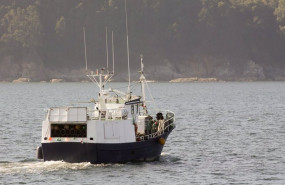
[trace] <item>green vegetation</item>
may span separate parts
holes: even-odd
[[[134,74],[139,66],[138,60],[140,53],[144,53],[146,68],[150,79],[166,80],[182,77],[214,77],[224,80],[272,80],[285,79],[285,0],[175,0],[128,0],[129,32],[131,55],[131,67]],[[21,77],[28,77],[35,81],[46,80],[53,78],[64,78],[68,80],[83,80],[84,54],[82,27],[86,29],[88,60],[90,68],[101,67],[105,65],[106,58],[105,43],[105,26],[109,31],[109,44],[111,45],[111,30],[114,31],[115,41],[116,69],[117,73],[126,71],[126,64],[126,39],[124,5],[124,0],[52,0],[48,1],[32,0],[0,0],[0,80],[11,80]],[[121,81],[126,76],[117,76]]]

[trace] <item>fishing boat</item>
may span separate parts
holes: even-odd
[[[72,163],[89,162],[93,164],[110,163],[120,163],[142,161],[151,161],[158,160],[168,137],[175,127],[175,115],[171,110],[166,110],[149,111],[146,99],[146,93],[147,81],[144,74],[143,56],[141,54],[140,61],[141,66],[139,82],[141,89],[141,95],[135,95],[131,92],[130,87],[129,51],[128,40],[128,33],[127,37],[128,70],[129,78],[129,84],[126,92],[111,88],[105,89],[106,84],[111,80],[114,75],[114,55],[113,32],[112,33],[113,69],[111,73],[108,68],[108,58],[107,29],[106,32],[107,67],[96,71],[95,73],[91,71],[87,73],[87,77],[99,87],[97,100],[92,99],[88,103],[62,107],[53,107],[48,109],[46,116],[42,124],[42,130],[41,145],[37,149],[37,158],[46,161],[63,161]],[[85,58],[87,72],[87,64],[85,34],[84,30]]]

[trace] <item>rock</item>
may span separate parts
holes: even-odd
[[[179,78],[171,80],[170,82],[193,82],[198,81],[198,77],[193,77],[195,78]]]
[[[82,80],[81,83],[89,83],[91,81],[86,80]]]
[[[29,78],[21,78],[11,81],[14,83],[25,82],[29,82],[32,80]]]
[[[274,80],[279,81],[285,81],[285,76],[278,76],[274,78]]]
[[[147,83],[155,83],[157,81],[153,80],[146,80]]]
[[[217,82],[219,81],[215,78],[200,78],[199,77],[198,82]]]
[[[242,77],[243,79],[247,79],[244,81],[251,81],[264,80],[265,78],[263,67],[254,62],[255,61],[250,60],[245,66],[244,71]]]
[[[220,81],[216,78],[203,78],[194,77],[190,78],[179,78],[171,80],[170,82],[216,82]]]
[[[65,82],[65,80],[61,79],[51,79],[50,82],[52,83],[56,83]]]

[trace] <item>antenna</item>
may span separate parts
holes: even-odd
[[[125,1],[125,9],[126,23],[126,31],[127,45],[127,54],[128,68],[129,85],[128,86],[128,93],[130,93],[130,71],[129,56],[129,47],[128,32],[128,26],[127,11],[127,5],[126,0]]]
[[[140,54],[141,62],[141,72],[143,73],[144,66],[143,61],[143,54]]]
[[[107,72],[109,75],[108,64],[108,56],[109,58],[108,53],[108,31],[106,26],[106,52],[107,66]]]
[[[112,32],[112,51],[113,65],[113,75],[114,73],[114,47],[113,34],[113,30]]]
[[[85,27],[83,27],[84,41],[85,57],[86,69],[86,73],[87,71],[87,56],[86,45],[85,32]]]

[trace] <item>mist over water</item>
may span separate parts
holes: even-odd
[[[226,83],[150,83],[149,88],[159,107],[176,112],[176,128],[169,137],[164,147],[162,155],[159,161],[144,163],[108,164],[95,165],[88,163],[80,163],[72,164],[59,161],[42,162],[36,159],[36,147],[40,145],[41,131],[41,123],[45,114],[44,109],[54,106],[63,106],[80,101],[87,101],[93,98],[97,98],[97,89],[92,83],[64,83],[56,84],[26,83],[20,84],[0,83],[0,184],[92,184],[96,183],[115,184],[152,184],[156,183],[169,184],[285,184],[285,115],[285,82],[228,82]],[[128,83],[111,83],[112,87],[124,87],[119,90],[125,90]],[[133,92],[139,92],[139,86],[132,86]]]

